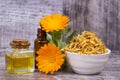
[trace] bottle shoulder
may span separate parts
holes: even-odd
[[[34,43],[47,43],[50,42],[46,39],[36,39],[35,38]]]

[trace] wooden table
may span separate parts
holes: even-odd
[[[6,72],[5,71],[4,54],[2,53],[0,53],[0,80],[120,80],[120,55],[119,51],[113,51],[111,54],[110,59],[106,65],[104,69],[100,74],[94,75],[80,75],[75,73],[71,71],[59,71],[57,72],[53,75],[47,75],[43,73],[36,71],[34,73],[24,74],[20,75],[10,74]]]

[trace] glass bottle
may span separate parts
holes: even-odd
[[[16,74],[20,74],[32,72],[34,71],[34,63],[35,65],[34,60],[34,51],[33,50],[29,50],[30,42],[29,44],[28,40],[24,39],[14,39],[14,40],[10,42],[10,44],[12,48],[13,49],[9,49],[5,56],[6,62],[6,71],[10,73]]]
[[[43,45],[48,43],[48,41],[46,37],[46,32],[39,28],[37,30],[37,37],[34,42],[34,47],[35,57],[39,56],[38,55],[37,52]],[[37,61],[35,59],[35,68],[37,68],[36,63],[37,65]]]

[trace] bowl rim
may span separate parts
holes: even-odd
[[[107,52],[103,54],[85,54],[72,52],[66,51],[65,50],[65,54],[66,52],[70,54],[80,55],[85,56],[98,56],[103,55],[107,55],[111,53],[111,50],[107,48]]]

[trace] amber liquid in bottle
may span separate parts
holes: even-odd
[[[34,52],[35,51],[31,50],[28,49],[30,44],[29,44],[27,40],[20,39],[16,39],[14,40],[10,43],[10,44],[12,48],[12,50],[10,50],[6,53],[5,57],[6,61],[6,70],[8,73],[19,74],[27,73],[35,71],[34,70]]]
[[[25,54],[6,54],[6,68],[7,72],[16,74],[20,74],[24,73],[33,72],[34,70],[34,56],[33,55],[28,53],[23,53]]]
[[[39,28],[38,27],[37,35],[37,39],[35,39],[34,44],[34,46],[35,58],[38,56],[37,51],[43,46],[45,46],[43,45],[48,43],[48,41],[46,37],[46,32]],[[37,65],[37,61],[35,59],[35,68],[37,68],[36,63]]]

